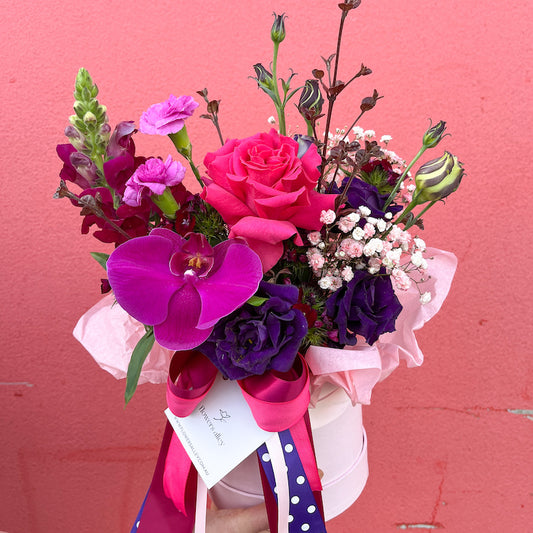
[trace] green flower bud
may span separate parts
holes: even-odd
[[[70,142],[78,151],[82,152],[86,150],[87,148],[85,144],[85,138],[78,130],[78,129],[71,125],[70,125],[65,128],[65,134],[68,138]]]
[[[305,81],[305,85],[300,96],[298,107],[299,112],[303,115],[306,120],[310,120],[319,116],[322,110],[322,106],[324,101],[320,91],[318,79],[310,79]]]
[[[275,83],[272,74],[260,63],[253,65],[257,77],[253,78],[257,81],[259,87],[270,96],[273,98],[275,97]]]
[[[88,111],[84,114],[83,119],[83,121],[87,124],[92,124],[96,123],[96,119],[97,121],[95,114],[90,111]]]
[[[257,78],[255,78],[260,88],[273,90],[274,86],[274,82],[272,74],[260,63],[253,65]]]
[[[271,38],[274,43],[281,43],[284,39],[286,34],[285,29],[284,23],[285,15],[278,15],[274,13],[275,20],[272,27],[271,32]]]
[[[435,125],[429,128],[425,133],[423,137],[423,145],[427,148],[433,148],[439,143],[443,136],[446,126],[446,122],[441,121]]]
[[[105,106],[101,105],[96,98],[98,94],[98,90],[87,70],[81,68],[77,75],[75,83],[74,95],[75,101],[73,107],[76,114],[69,117],[70,123],[78,132],[83,141],[81,143],[77,137],[71,143],[78,149],[91,158],[101,173],[103,167],[110,130]],[[72,129],[68,131],[72,134]]]
[[[440,158],[429,161],[420,167],[415,177],[416,189],[414,193],[414,199],[418,204],[440,200],[446,197],[458,188],[464,173],[462,163],[458,161],[457,157],[446,151]]]

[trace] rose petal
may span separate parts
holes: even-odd
[[[218,211],[224,213],[223,217],[226,223],[230,225],[234,224],[240,219],[254,214],[247,205],[240,201],[235,195],[221,187],[215,183],[212,183],[202,190],[201,197]]]

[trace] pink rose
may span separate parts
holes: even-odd
[[[260,133],[242,140],[236,139],[228,140],[225,145],[216,152],[207,154],[204,161],[210,179],[202,192],[202,198],[216,209],[230,228],[230,238],[243,237],[249,246],[261,257],[264,272],[274,266],[283,253],[283,241],[294,236],[296,245],[304,244],[297,229],[318,230],[322,227],[320,217],[321,211],[333,209],[336,195],[317,193],[315,189],[320,173],[318,168],[322,160],[313,143],[301,158],[297,156],[299,145],[293,138],[281,136],[273,129],[268,133]]]

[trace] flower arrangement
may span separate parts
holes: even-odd
[[[206,88],[195,96],[171,96],[164,102],[154,104],[141,115],[138,126],[131,120],[110,127],[106,108],[97,101],[98,90],[87,71],[81,68],[76,78],[74,112],[65,131],[70,143],[58,145],[57,152],[63,163],[56,197],[65,197],[82,210],[81,232],[116,246],[112,254],[93,253],[108,273],[101,286],[104,293],[112,290],[118,305],[144,326],[144,334],[132,352],[127,373],[126,402],[132,398],[146,359],[155,344],[172,351],[198,353],[229,380],[241,380],[270,373],[286,373],[303,362],[310,346],[340,349],[364,343],[372,345],[394,330],[403,307],[399,295],[415,286],[421,306],[429,303],[433,294],[426,286],[431,255],[420,235],[425,212],[457,189],[463,176],[463,165],[449,151],[423,164],[413,177],[411,170],[426,150],[437,148],[444,136],[445,124],[442,120],[423,133],[420,151],[408,164],[388,148],[392,137],[384,134],[378,142],[375,131],[362,129],[357,123],[380,102],[378,91],[362,99],[358,113],[348,128],[331,130],[334,103],[355,80],[372,72],[365,64],[345,83],[338,78],[339,53],[344,21],[360,1],[347,0],[339,4],[341,16],[337,50],[304,84],[293,89],[295,74],[284,80],[277,73],[278,50],[286,35],[284,15],[276,15],[272,28],[273,58],[270,71],[260,63],[254,65],[257,86],[272,100],[278,119],[270,119],[275,128],[240,139],[224,139],[218,116],[220,101],[209,98]],[[197,167],[187,130],[199,105],[197,96],[208,106],[201,118],[212,121],[222,145],[203,157],[203,169]],[[178,153],[165,158],[137,156],[133,137],[138,134],[168,136]],[[295,101],[308,133],[288,136],[285,112],[287,104]],[[199,194],[190,193],[183,183],[188,167],[202,188]],[[66,182],[79,186],[82,192],[72,193]]]

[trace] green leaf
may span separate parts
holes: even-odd
[[[259,306],[266,302],[268,299],[268,298],[256,296],[254,295],[249,300],[248,299],[246,303],[250,304],[250,305],[258,307]]]
[[[106,271],[106,264],[109,257],[109,254],[102,253],[98,252],[90,252],[90,254]]]
[[[125,396],[125,400],[126,406],[132,398],[137,386],[143,364],[153,346],[155,340],[152,327],[151,326],[140,340],[133,351],[128,367],[127,374]]]

